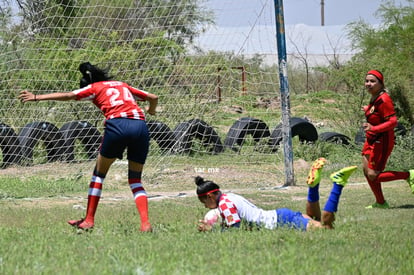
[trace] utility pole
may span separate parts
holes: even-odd
[[[283,0],[274,0],[275,8],[276,36],[279,66],[280,99],[281,100],[282,118],[282,136],[284,152],[285,174],[285,183],[283,186],[295,186],[293,167],[292,133],[290,123],[290,97],[287,71],[287,60],[284,17],[283,8]]]
[[[324,10],[324,4],[325,6],[324,0],[321,0],[321,26],[324,26],[325,25]]]

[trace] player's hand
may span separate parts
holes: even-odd
[[[147,114],[148,113],[152,115],[155,115],[156,113],[156,111],[151,109],[152,108],[148,108],[147,110]]]
[[[22,90],[24,91],[21,91],[19,97],[18,95],[18,99],[22,100],[21,101],[21,102],[34,101],[36,100],[35,95],[32,93],[26,90]]]
[[[208,224],[207,222],[203,220],[199,220],[198,231],[203,232],[207,231],[211,231],[212,229],[212,225]]]
[[[372,126],[370,123],[365,122],[365,123],[362,124],[364,131],[370,131]]]

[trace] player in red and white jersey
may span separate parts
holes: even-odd
[[[405,179],[411,188],[412,193],[414,193],[414,170],[404,171],[384,171],[389,157],[394,147],[395,141],[394,129],[398,123],[396,114],[394,108],[394,104],[390,96],[385,89],[383,74],[377,70],[369,70],[365,77],[365,87],[371,96],[369,105],[362,107],[367,121],[362,124],[366,137],[362,150],[362,161],[364,174],[375,197],[376,202],[366,207],[367,209],[374,208],[389,208],[389,204],[385,199],[382,191],[381,182],[385,182]]]
[[[123,82],[112,80],[107,71],[87,62],[80,64],[79,69],[83,76],[80,83],[80,89],[70,92],[66,92],[36,95],[28,91],[21,91],[19,97],[22,102],[48,100],[91,100],[103,113],[105,117],[105,128],[101,145],[89,187],[86,217],[78,220],[69,220],[69,224],[77,228],[87,230],[94,227],[94,219],[102,191],[102,187],[107,173],[111,165],[117,158],[122,159],[123,153],[126,149],[128,162],[128,182],[134,197],[135,203],[141,219],[141,231],[147,232],[152,230],[148,215],[148,201],[146,192],[141,181],[142,173],[149,149],[149,134],[144,112],[138,105],[137,101],[149,101],[148,113],[155,116],[158,99],[156,95],[134,88]]]
[[[121,118],[128,118],[145,120],[145,115],[143,111],[136,102],[139,101],[145,101],[149,93],[130,86],[124,82],[116,81],[101,81],[90,84],[83,88],[73,91],[77,95],[76,100],[91,100],[103,113],[106,119]]]
[[[319,187],[321,171],[326,160],[324,158],[320,158],[313,163],[307,182],[308,188],[308,195],[306,207],[306,214],[286,208],[281,208],[270,210],[265,210],[255,205],[242,196],[232,193],[223,193],[218,185],[212,181],[205,180],[201,177],[196,177],[195,182],[197,186],[196,192],[200,201],[206,208],[213,209],[218,208],[222,219],[222,229],[235,227],[239,228],[246,222],[248,230],[255,226],[259,228],[274,229],[278,227],[288,227],[304,231],[321,228],[333,229],[333,225],[343,187],[347,184],[348,179],[353,172],[357,169],[357,166],[346,167],[330,175],[333,184],[333,188],[322,212],[321,213],[319,202]],[[199,220],[198,231],[211,231],[213,226],[204,220]]]
[[[277,216],[276,211],[272,210],[264,210],[260,208],[253,204],[245,198],[239,195],[232,193],[225,193],[220,196],[219,201],[218,207],[220,212],[225,219],[226,225],[230,227],[233,226],[239,227],[241,221],[245,220],[255,224],[262,225],[268,229],[274,229],[277,224]]]

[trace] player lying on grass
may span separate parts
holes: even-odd
[[[223,221],[222,228],[240,227],[242,222],[245,222],[270,229],[274,229],[283,226],[305,231],[320,228],[332,229],[342,190],[351,174],[357,169],[357,166],[346,167],[330,175],[330,178],[333,182],[333,187],[324,208],[323,212],[321,213],[319,201],[319,184],[321,177],[321,172],[326,160],[323,158],[318,158],[313,164],[307,180],[308,190],[308,196],[306,206],[306,215],[287,208],[281,208],[274,210],[264,210],[256,206],[242,196],[231,193],[222,193],[219,186],[215,183],[211,181],[205,180],[201,177],[196,177],[195,182],[197,186],[196,192],[200,201],[206,208],[213,209],[218,208]],[[197,230],[202,231],[208,231],[212,229],[212,225],[205,220],[201,220]]]

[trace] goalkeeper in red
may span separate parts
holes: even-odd
[[[385,182],[397,180],[406,180],[411,188],[412,193],[414,193],[414,170],[404,171],[384,171],[389,157],[393,149],[395,142],[395,138],[394,129],[398,122],[392,99],[385,89],[383,74],[377,70],[369,70],[365,77],[365,87],[371,96],[369,104],[363,107],[366,119],[362,126],[365,132],[366,139],[362,149],[362,161],[364,174],[375,197],[376,201],[365,208],[380,208],[384,209],[389,208],[389,204],[385,199],[382,191],[381,182]]]
[[[101,195],[105,177],[111,165],[117,158],[121,159],[126,149],[128,162],[128,181],[134,197],[136,206],[140,215],[141,223],[140,230],[144,232],[153,231],[148,216],[148,201],[146,192],[142,184],[141,179],[143,169],[149,149],[149,132],[146,124],[144,111],[138,106],[137,101],[149,101],[147,112],[155,116],[158,99],[156,95],[134,88],[123,82],[112,80],[107,71],[87,62],[80,64],[79,69],[83,76],[80,83],[80,88],[71,92],[65,92],[37,95],[25,90],[20,92],[19,99],[23,102],[31,101],[54,100],[66,101],[71,100],[90,100],[102,111],[105,117],[105,128],[96,163],[89,187],[87,208],[85,218],[78,220],[69,220],[69,224],[79,229],[88,230],[94,227],[95,215]]]

